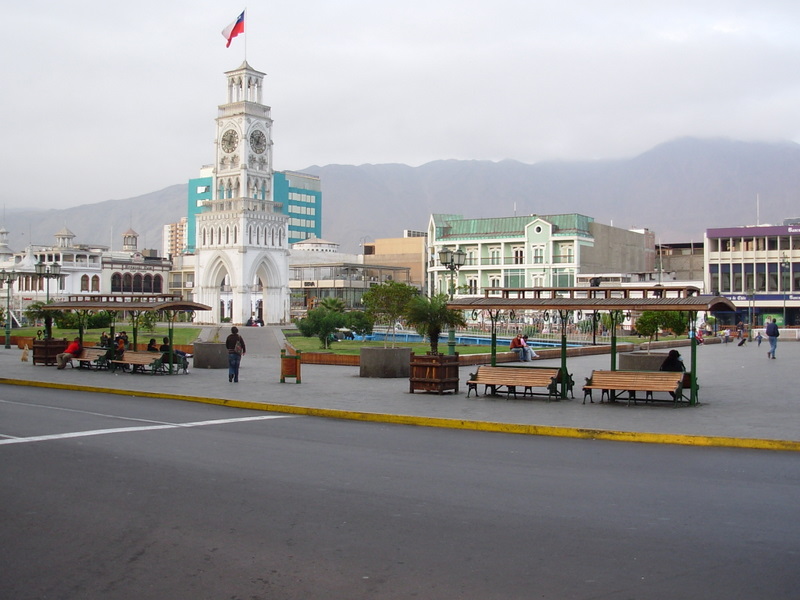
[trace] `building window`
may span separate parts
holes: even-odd
[[[122,276],[118,273],[114,273],[111,278],[111,289],[112,293],[118,293],[122,292]]]
[[[524,264],[524,250],[521,248],[513,248],[513,264]]]
[[[92,277],[91,286],[91,291],[95,292],[99,292],[100,290],[100,280],[99,276],[95,275]]]
[[[83,275],[81,278],[81,291],[84,292],[88,292],[89,290],[89,284],[90,280],[88,275]]]
[[[153,293],[161,294],[163,290],[163,280],[162,276],[157,274],[153,279]]]

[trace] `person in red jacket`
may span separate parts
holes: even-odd
[[[63,353],[59,353],[56,357],[57,365],[57,369],[64,369],[67,363],[74,357],[80,354],[81,350],[80,338],[75,338],[74,341],[69,344]]]

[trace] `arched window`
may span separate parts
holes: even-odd
[[[275,244],[275,229],[272,229],[271,234],[271,244],[274,248]]]
[[[235,246],[238,242],[237,243],[238,231],[238,227],[235,226],[233,229],[233,243]]]
[[[82,292],[87,291],[89,291],[89,282],[90,280],[88,275],[83,275],[81,278],[81,290]]]
[[[94,292],[99,292],[100,290],[100,280],[99,276],[95,275],[92,277],[91,284],[91,291]]]
[[[162,276],[157,274],[153,279],[153,292],[158,294],[162,293],[163,287],[163,281]]]
[[[143,279],[143,291],[146,293],[153,293],[153,278],[151,274],[146,274]]]
[[[214,229],[212,228],[210,228],[209,233],[209,246],[213,246],[214,244]]]
[[[202,231],[202,245],[205,246],[206,246],[207,240],[207,233],[205,227]]]
[[[249,226],[248,229],[248,244],[252,245],[253,243],[253,230],[252,226]]]
[[[112,293],[117,293],[122,292],[122,276],[118,273],[114,273],[111,278],[111,289]]]
[[[122,292],[133,292],[133,276],[129,273],[123,274],[122,285]]]
[[[225,244],[228,245],[230,244],[230,227],[226,227],[225,232]]]

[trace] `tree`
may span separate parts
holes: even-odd
[[[408,323],[412,325],[420,335],[429,337],[431,354],[438,354],[438,347],[439,337],[444,329],[451,327],[465,326],[466,322],[462,312],[447,308],[448,294],[439,294],[430,298],[423,296],[416,296],[408,303],[405,313],[405,317]]]
[[[635,326],[636,331],[641,335],[648,337],[651,343],[661,327],[662,323],[660,313],[657,311],[644,311],[636,321]]]
[[[685,334],[687,330],[687,316],[685,312],[673,311],[644,311],[641,316],[637,319],[635,326],[636,331],[640,334],[648,337],[651,342],[657,334],[659,330],[670,330],[677,336],[681,336]]]
[[[313,309],[308,312],[306,317],[295,321],[295,323],[303,336],[308,337],[318,337],[322,343],[323,348],[327,349],[330,339],[337,329],[344,326],[346,321],[346,317],[345,313],[327,309],[321,306],[319,308]]]
[[[54,311],[44,310],[45,303],[38,301],[36,302],[32,302],[24,311],[26,318],[33,322],[43,321],[45,328],[45,339],[50,339],[52,336],[52,322],[54,318],[61,318],[61,311]]]
[[[409,303],[418,293],[416,288],[406,284],[392,280],[373,287],[362,296],[362,301],[366,308],[366,314],[376,323],[385,324],[392,332],[392,347],[395,347],[396,339],[396,323],[403,315]],[[384,338],[384,348],[388,339]]]
[[[372,333],[373,329],[373,322],[364,311],[353,311],[345,313],[345,326],[355,333],[355,334],[363,336]]]
[[[344,313],[346,306],[343,300],[339,298],[330,297],[326,297],[320,301],[317,307],[323,309],[333,312]]]

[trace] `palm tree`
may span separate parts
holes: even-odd
[[[413,326],[420,335],[429,337],[430,342],[431,354],[438,354],[438,347],[439,337],[445,328],[461,326],[465,326],[466,322],[462,313],[451,309],[447,307],[448,298],[447,294],[439,294],[430,298],[423,296],[416,296],[409,302],[406,314],[406,321]]]
[[[336,312],[341,313],[345,312],[346,307],[345,303],[342,299],[338,298],[330,297],[326,297],[319,302],[318,307],[326,310],[332,312]]]

